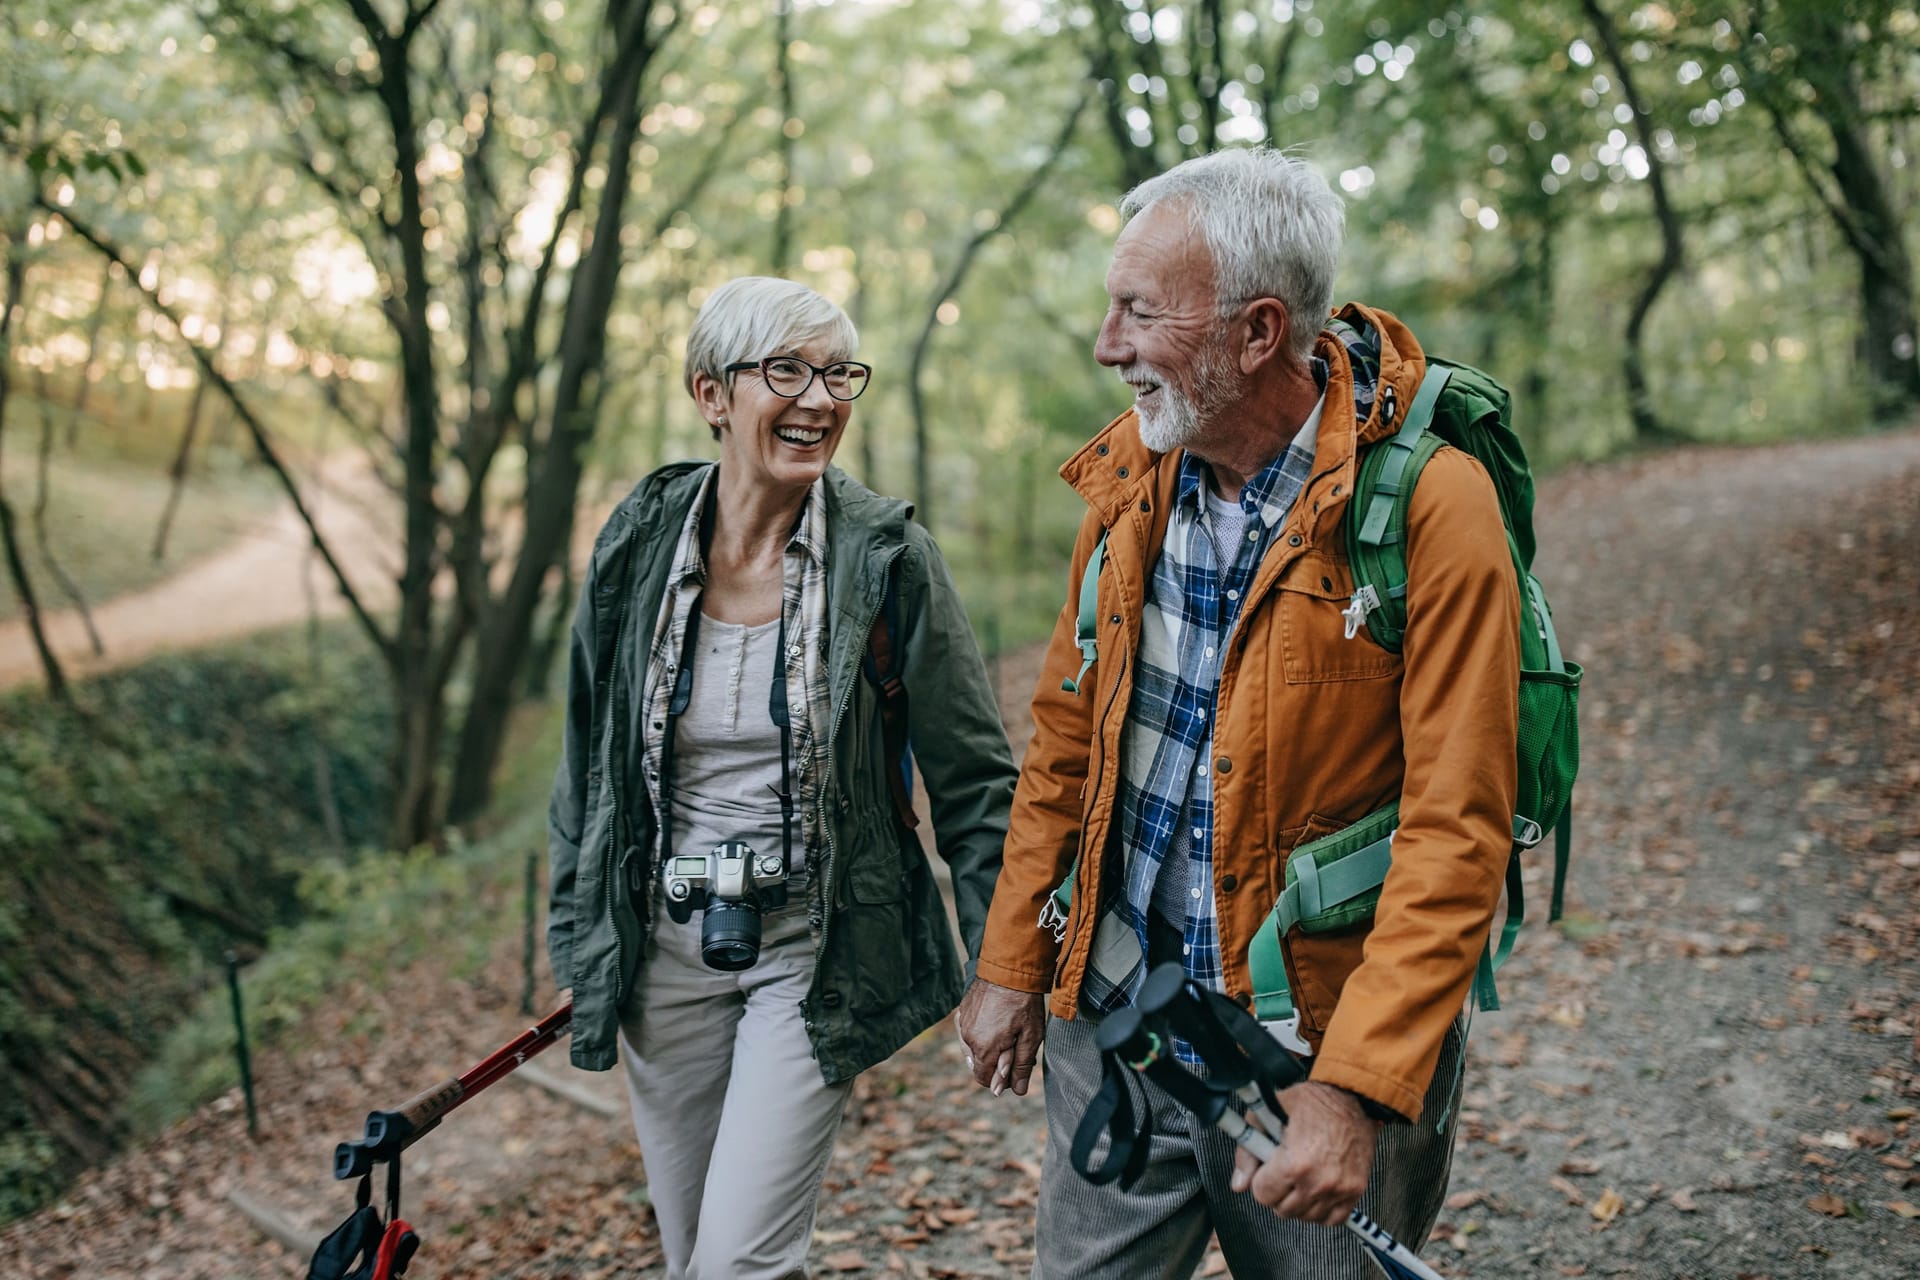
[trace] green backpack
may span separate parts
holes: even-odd
[[[1543,591],[1532,573],[1534,480],[1510,420],[1510,394],[1477,368],[1430,357],[1426,374],[1394,437],[1365,449],[1343,532],[1356,588],[1344,614],[1350,639],[1363,624],[1377,644],[1399,653],[1406,622],[1406,523],[1414,489],[1426,461],[1442,446],[1458,447],[1479,460],[1494,482],[1521,591],[1517,753],[1519,784],[1507,878],[1508,914],[1497,939],[1490,938],[1474,979],[1475,998],[1482,1010],[1500,1007],[1493,974],[1509,956],[1525,916],[1520,856],[1557,832],[1550,919],[1560,918],[1570,846],[1570,795],[1578,765],[1577,697],[1583,669],[1563,658]],[[1291,853],[1282,895],[1248,949],[1256,1013],[1263,1022],[1283,1020],[1295,1012],[1279,944],[1294,926],[1311,935],[1347,928],[1371,918],[1387,873],[1397,803]],[[1095,657],[1096,581],[1104,547],[1104,536],[1084,571],[1076,637],[1084,658],[1079,674],[1064,686],[1075,693]],[[1070,901],[1072,874],[1050,900],[1042,925],[1060,930]]]
[[[1414,488],[1427,461],[1444,445],[1459,448],[1480,461],[1494,483],[1520,588],[1521,665],[1517,733],[1518,794],[1506,883],[1509,913],[1497,939],[1490,938],[1473,983],[1480,1009],[1500,1007],[1493,974],[1509,956],[1525,916],[1521,855],[1557,831],[1550,920],[1561,916],[1570,845],[1570,796],[1578,765],[1577,696],[1583,670],[1563,657],[1543,590],[1531,571],[1535,545],[1532,523],[1534,484],[1522,447],[1510,424],[1510,396],[1493,378],[1470,366],[1430,357],[1424,378],[1395,435],[1365,450],[1343,533],[1356,587],[1345,615],[1349,638],[1363,625],[1380,646],[1399,653],[1406,622],[1407,573],[1405,531]],[[1397,803],[1295,851],[1288,860],[1282,896],[1249,950],[1257,1011],[1264,1021],[1292,1014],[1279,942],[1293,926],[1309,934],[1345,928],[1371,917],[1387,872]]]

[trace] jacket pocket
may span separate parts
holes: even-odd
[[[1363,625],[1351,639],[1347,638],[1344,612],[1350,602],[1350,577],[1344,565],[1318,552],[1298,560],[1278,585],[1276,601],[1285,679],[1291,684],[1384,679],[1400,674],[1403,659],[1378,645]]]
[[[908,926],[907,887],[899,843],[884,830],[894,821],[890,813],[885,820],[863,823],[851,844],[841,925],[843,975],[833,985],[846,987],[849,1010],[856,1015],[878,1013],[898,1003],[911,988],[913,976],[912,940]]]

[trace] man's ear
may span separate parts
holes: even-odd
[[[1246,304],[1239,326],[1245,340],[1239,355],[1241,372],[1249,375],[1275,361],[1284,362],[1292,320],[1287,309],[1278,299],[1267,297],[1255,299]]]

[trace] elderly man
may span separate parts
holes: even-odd
[[[1135,402],[1061,469],[1090,506],[1075,547],[1071,584],[1034,702],[1035,735],[1027,753],[981,959],[957,1020],[978,1081],[1024,1093],[1044,1034],[1049,1138],[1037,1229],[1037,1277],[1189,1276],[1214,1232],[1238,1278],[1369,1275],[1360,1244],[1335,1226],[1358,1204],[1406,1243],[1424,1241],[1444,1197],[1462,1069],[1463,1007],[1500,895],[1514,808],[1518,592],[1495,492],[1477,461],[1444,448],[1423,471],[1408,517],[1408,622],[1400,655],[1345,627],[1341,610],[1354,586],[1341,537],[1360,450],[1393,434],[1426,369],[1420,344],[1392,315],[1351,304],[1325,332],[1344,221],[1339,199],[1302,160],[1265,148],[1195,158],[1133,190],[1106,282],[1110,303],[1094,353],[1133,389]],[[1391,866],[1371,922],[1281,942],[1296,1018],[1271,1029],[1310,1061],[1310,1079],[1281,1095],[1292,1122],[1278,1155],[1262,1166],[1158,1094],[1149,1168],[1130,1192],[1080,1181],[1067,1166],[1071,1136],[1101,1078],[1092,1024],[1137,993],[1147,965],[1177,958],[1190,978],[1252,1005],[1248,947],[1276,902],[1291,851],[1398,800]],[[1074,637],[1082,577],[1104,537],[1097,583],[1097,659],[1086,672]],[[1049,896],[1078,862],[1065,929],[1037,928]]]

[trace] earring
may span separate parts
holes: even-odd
[[[720,415],[716,420],[714,425],[721,427],[727,426],[728,418],[724,415]]]

